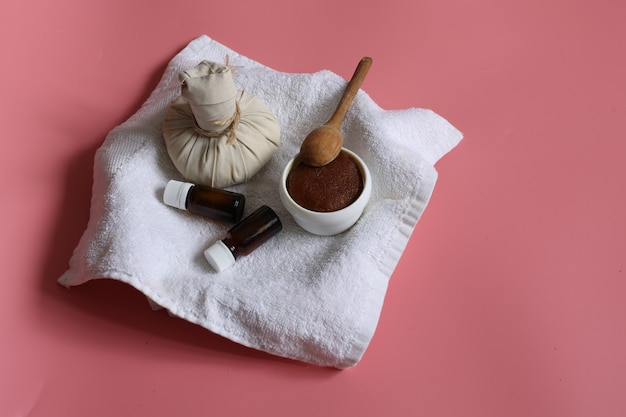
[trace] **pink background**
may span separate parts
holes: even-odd
[[[1,157],[2,292],[0,306],[0,416],[303,416],[336,415],[383,416],[626,416],[626,141],[623,128],[626,110],[626,3],[620,0],[493,0],[317,1],[304,4],[290,0],[260,1],[4,0],[0,6],[2,150]],[[328,68],[348,79],[361,56],[370,55],[375,61],[363,87],[383,108],[431,107],[465,133],[464,141],[436,165],[440,175],[434,194],[391,280],[378,329],[360,365],[345,371],[312,367],[247,349],[190,324],[150,310],[142,296],[123,284],[103,280],[67,291],[57,284],[88,221],[93,157],[108,131],[134,113],[154,88],[171,56],[202,33],[235,50],[280,71],[306,73]]]

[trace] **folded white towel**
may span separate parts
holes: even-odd
[[[314,236],[299,228],[280,203],[277,184],[283,166],[296,154],[306,133],[327,120],[338,102],[347,82],[341,77],[327,70],[311,74],[292,74],[275,71],[233,51],[204,35],[193,41],[172,59],[156,89],[137,113],[110,132],[95,157],[92,201],[89,224],[71,258],[69,269],[58,281],[67,288],[97,278],[114,278],[133,286],[173,314],[246,346],[309,363],[340,368],[352,367],[361,359],[376,329],[389,279],[432,192],[437,174],[433,164],[461,140],[461,133],[431,110],[417,109],[387,111],[379,108],[363,90],[359,92],[343,123],[344,146],[358,154],[368,165],[374,180],[372,198],[359,222],[347,232],[331,237]],[[216,273],[205,260],[203,250],[222,237],[231,225],[216,222],[167,206],[161,200],[168,179],[182,179],[168,156],[160,130],[166,108],[180,92],[178,73],[206,60],[225,63],[227,56],[236,70],[234,77],[238,87],[263,99],[281,124],[281,146],[270,162],[247,183],[229,188],[246,196],[246,215],[265,203],[275,210],[283,222],[284,230],[223,273]]]

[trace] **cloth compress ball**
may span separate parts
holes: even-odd
[[[236,89],[230,66],[207,61],[203,61],[195,67],[179,74],[181,85],[181,95],[171,103],[165,115],[162,130],[168,153],[178,171],[188,180],[194,183],[219,188],[245,182],[266,164],[277,149],[280,143],[280,128],[275,117],[262,100],[252,94]]]

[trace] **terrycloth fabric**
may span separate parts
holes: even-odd
[[[281,73],[240,55],[206,36],[194,40],[172,59],[155,91],[135,115],[111,131],[95,156],[93,192],[89,224],[70,261],[70,268],[58,281],[68,288],[98,278],[113,278],[131,285],[173,314],[241,344],[273,354],[323,366],[347,368],[360,361],[376,329],[390,277],[433,190],[437,174],[433,164],[461,140],[460,132],[432,111],[420,109],[386,111],[377,106],[363,90],[359,92],[343,123],[344,146],[360,155],[370,169],[374,180],[372,197],[361,219],[348,231],[332,237],[315,236],[300,229],[279,202],[278,185],[281,170],[298,149],[307,132],[328,120],[348,81],[327,70],[311,74]],[[203,257],[203,250],[222,237],[231,225],[211,221],[165,205],[161,197],[168,179],[181,179],[167,153],[161,132],[165,110],[181,90],[177,74],[205,60],[225,63],[227,55],[236,69],[234,76],[237,87],[261,98],[276,116],[282,132],[280,149],[249,182],[229,188],[246,195],[246,215],[265,203],[275,210],[283,222],[284,230],[221,274],[214,272]]]

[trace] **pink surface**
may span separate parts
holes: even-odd
[[[624,28],[626,3],[618,1],[431,1],[342,2],[321,0],[304,6],[296,2],[105,1],[9,2],[0,5],[0,32],[3,138],[2,163],[1,248],[4,282],[0,312],[0,416],[110,416],[291,415],[558,416],[626,416],[626,207],[623,121],[626,110],[626,48]],[[437,164],[440,177],[432,199],[392,278],[376,335],[359,366],[345,371],[318,368],[277,358],[241,347],[188,323],[149,310],[143,297],[125,285],[103,280],[67,291],[56,284],[88,220],[93,155],[108,131],[134,113],[157,83],[168,60],[192,39],[203,33],[251,58],[284,72],[313,72],[326,67],[348,78],[360,56],[371,55],[375,61],[363,87],[383,108],[425,107],[435,110],[464,132],[465,140]]]

